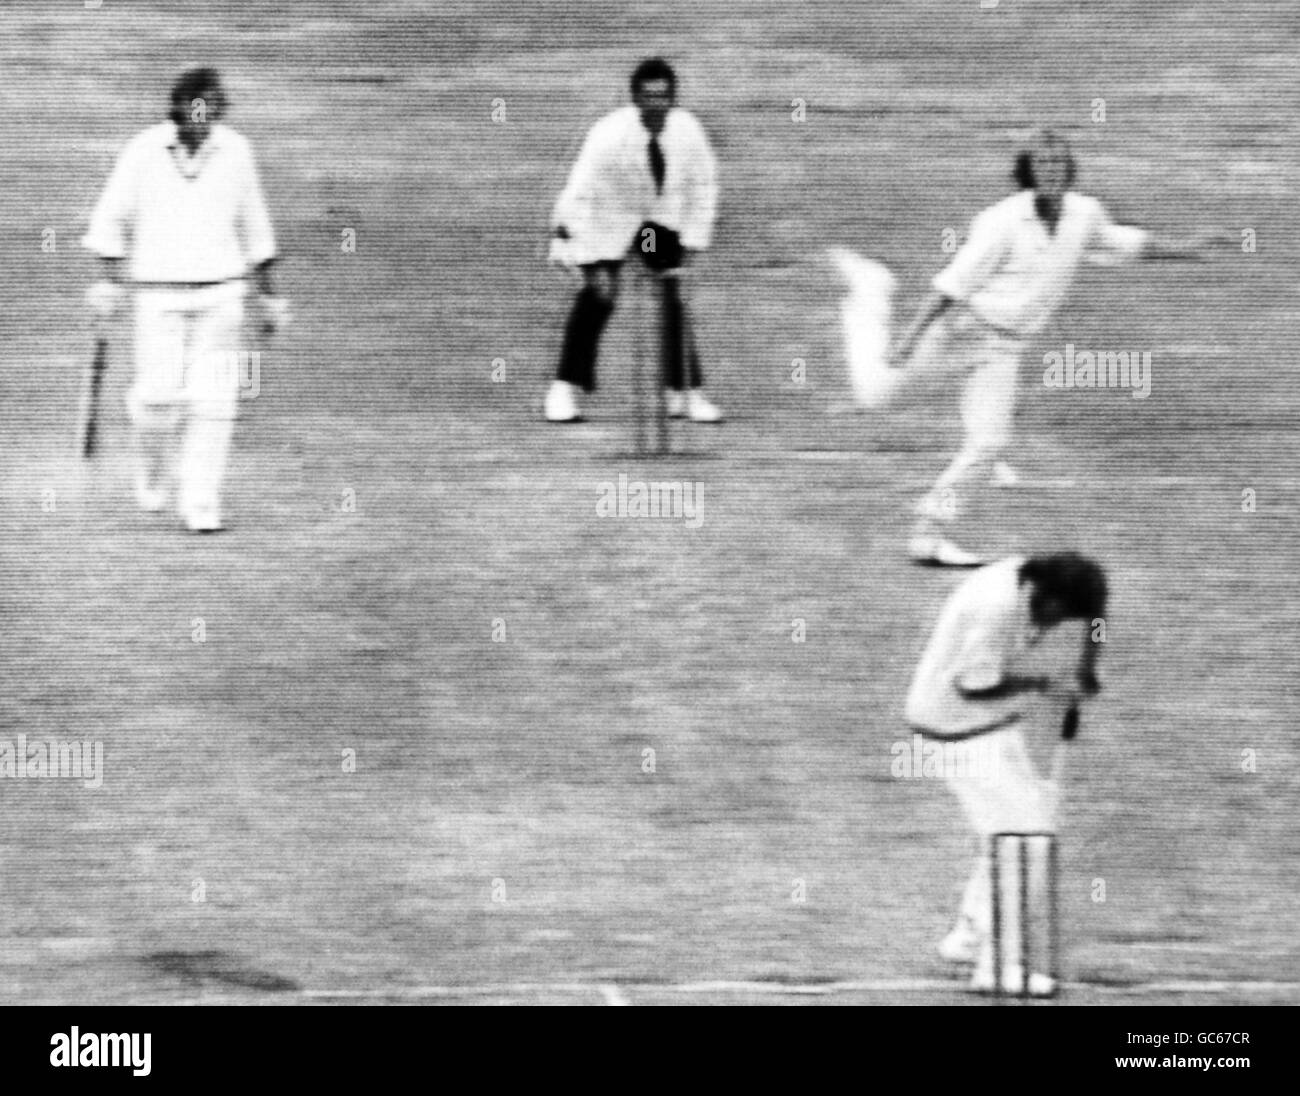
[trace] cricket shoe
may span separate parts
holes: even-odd
[[[165,509],[167,500],[165,480],[157,474],[155,463],[142,455],[136,462],[136,466],[133,471],[133,486],[135,499],[140,509],[146,512],[155,513]]]
[[[1023,968],[1017,964],[1005,964],[1003,968],[1001,993],[1009,995],[1025,995],[1037,998],[1046,998],[1054,996],[1057,990],[1056,979],[1040,972],[1030,972],[1027,987],[1024,983]],[[978,964],[970,982],[970,988],[975,992],[989,994],[996,992],[996,989],[991,961]]]
[[[692,421],[702,423],[717,423],[723,421],[723,416],[719,408],[708,400],[700,389],[693,388],[686,392],[672,389],[666,390],[668,417],[679,419],[688,418]]]
[[[1023,485],[1022,478],[1015,468],[1005,461],[998,461],[992,466],[991,481],[994,486],[1000,488],[1015,488]]]
[[[941,958],[951,963],[972,964],[977,963],[984,938],[972,928],[969,923],[962,921],[938,944],[938,951]]]
[[[561,380],[555,379],[546,395],[544,407],[544,414],[547,421],[558,423],[574,423],[583,421],[577,401],[577,386]]]
[[[921,497],[913,507],[913,513],[919,518],[922,525],[935,522],[946,523],[955,520],[959,515],[962,508],[957,495],[949,487],[939,491],[932,491]]]
[[[145,482],[137,479],[135,486],[135,498],[140,509],[146,512],[155,513],[162,511],[166,506],[166,496],[163,490],[151,487]]]
[[[927,533],[917,533],[910,538],[907,549],[910,557],[915,562],[941,566],[964,567],[973,567],[982,565],[985,561],[983,557],[962,548],[943,536]]]
[[[186,527],[190,532],[201,533],[212,533],[222,531],[224,527],[218,511],[215,507],[192,507],[181,509],[181,517]]]

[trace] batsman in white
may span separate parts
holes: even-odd
[[[661,57],[640,62],[630,79],[634,103],[607,114],[592,126],[554,209],[550,261],[578,268],[584,281],[566,324],[558,371],[545,400],[545,417],[552,422],[581,421],[578,393],[595,389],[595,365],[600,337],[618,301],[620,269],[631,248],[645,244],[643,229],[652,225],[657,240],[649,241],[666,253],[672,251],[672,267],[685,267],[692,252],[706,249],[710,243],[718,196],[716,162],[705,131],[693,114],[676,105],[676,74]],[[681,337],[686,320],[677,277],[670,277],[663,284],[669,351],[665,364],[668,415],[703,422],[720,422],[722,413],[703,395],[699,354],[692,337]]]
[[[1210,232],[1188,241],[1166,240],[1144,229],[1114,223],[1098,200],[1071,190],[1077,167],[1065,139],[1046,130],[1017,159],[1013,176],[1021,190],[980,213],[972,222],[966,243],[932,282],[932,292],[875,370],[864,347],[875,342],[882,312],[887,324],[891,281],[883,281],[878,265],[838,249],[830,254],[853,288],[845,312],[845,331],[858,401],[862,406],[883,407],[906,388],[903,367],[911,362],[907,374],[947,370],[965,376],[961,407],[965,438],[962,448],[916,507],[918,520],[909,543],[909,554],[917,561],[958,566],[977,565],[985,560],[953,542],[948,531],[964,507],[966,493],[983,476],[1000,486],[1016,486],[1020,476],[1002,459],[1011,439],[1019,366],[1028,338],[1043,330],[1065,297],[1083,262],[1112,266],[1133,258],[1196,258],[1221,234]]]
[[[940,945],[940,954],[950,961],[974,964],[972,988],[987,992],[995,987],[991,913],[991,835],[1001,832],[1056,833],[1065,744],[1077,733],[1079,702],[1098,692],[1096,628],[1104,616],[1107,594],[1106,577],[1097,563],[1074,553],[1031,557],[1010,557],[978,570],[963,581],[947,601],[917,669],[906,702],[906,719],[921,734],[954,743],[943,774],[979,838],[980,850],[962,898],[956,926]],[[1025,973],[1017,962],[1021,937],[1018,865],[1012,862],[1000,873],[1002,897],[1001,974],[1005,991],[1019,993]],[[1029,844],[1029,911],[1047,909],[1048,868],[1045,843]],[[1029,994],[1049,996],[1056,988],[1048,971],[1028,971]]]
[[[158,511],[166,507],[174,434],[184,417],[186,427],[175,466],[178,512],[189,530],[206,533],[222,528],[220,493],[237,409],[247,280],[251,272],[260,297],[264,328],[269,334],[288,323],[288,302],[275,294],[270,271],[277,248],[250,147],[240,134],[219,122],[228,104],[217,71],[204,67],[185,72],[172,87],[168,120],[138,133],[123,149],[93,214],[83,244],[102,259],[102,278],[88,290],[88,303],[101,322],[111,318],[125,299],[128,283],[135,287],[135,376],[126,398],[131,425],[135,496],[142,510]]]

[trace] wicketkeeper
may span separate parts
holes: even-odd
[[[554,209],[550,260],[579,268],[584,281],[566,325],[558,371],[545,400],[545,416],[552,422],[581,422],[578,393],[596,388],[595,366],[600,337],[616,305],[621,265],[631,251],[661,276],[686,266],[692,252],[709,247],[717,202],[716,162],[704,129],[691,113],[676,105],[676,76],[669,63],[657,58],[641,62],[631,77],[632,104],[606,115],[593,125]],[[703,395],[700,359],[693,338],[682,339],[684,316],[678,280],[668,276],[664,282],[668,353],[665,365],[668,415],[703,422],[720,422],[722,413]]]
[[[111,318],[125,299],[128,283],[135,289],[135,377],[125,400],[131,422],[135,496],[142,509],[156,512],[166,507],[174,434],[184,419],[184,432],[175,466],[177,509],[187,528],[204,533],[222,528],[220,493],[236,413],[245,344],[244,305],[250,272],[258,290],[265,329],[272,332],[288,322],[288,302],[275,295],[270,272],[277,248],[250,147],[240,134],[219,122],[228,104],[217,72],[204,67],[183,73],[172,88],[168,120],[141,132],[125,146],[93,214],[83,244],[102,258],[102,278],[88,290],[88,303],[101,322]]]
[[[939,946],[941,955],[952,962],[975,963],[971,987],[988,991],[996,986],[991,931],[990,836],[1000,832],[1055,834],[1064,745],[1078,732],[1080,702],[1100,691],[1095,670],[1099,649],[1094,630],[1106,611],[1107,584],[1101,567],[1076,553],[1028,557],[1010,557],[976,571],[962,582],[946,603],[915,674],[906,703],[906,718],[917,732],[955,744],[943,773],[980,840],[980,852],[962,898],[957,925]],[[1001,873],[1003,989],[1019,993],[1024,973],[1016,961],[1020,941],[1018,868],[1013,864]],[[1048,878],[1044,844],[1031,842],[1029,869],[1030,909],[1045,909]],[[1056,989],[1048,972],[1027,972],[1030,994],[1048,996]]]

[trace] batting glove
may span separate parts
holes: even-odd
[[[559,226],[554,230],[549,243],[548,264],[572,269],[576,264],[574,260],[574,245],[566,228]]]
[[[290,303],[286,298],[276,295],[262,295],[259,300],[263,318],[263,331],[268,334],[274,334],[281,331],[288,326],[291,321],[291,314]]]
[[[1064,718],[1061,735],[1062,739],[1068,741],[1072,740],[1077,736],[1080,721],[1079,710],[1077,706],[1071,706],[1067,711]]]
[[[114,281],[103,279],[92,284],[86,291],[86,304],[97,319],[107,320],[112,318],[120,306],[126,294],[124,287]]]

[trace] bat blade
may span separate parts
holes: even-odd
[[[82,459],[91,459],[96,451],[97,445],[100,393],[107,362],[107,339],[101,336],[96,339],[93,357],[86,379],[79,419],[77,446]]]

